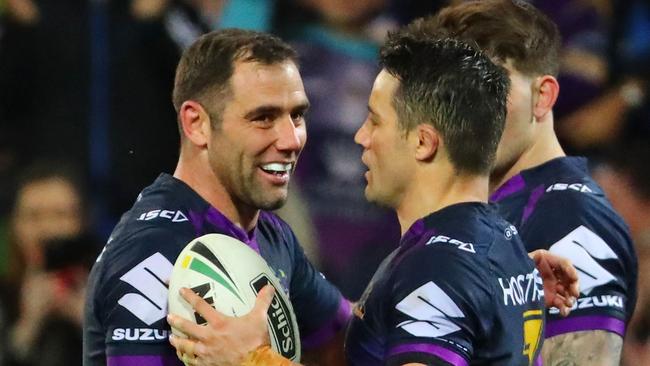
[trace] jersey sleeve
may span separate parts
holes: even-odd
[[[568,258],[573,264],[578,272],[580,284],[580,295],[567,318],[561,317],[556,307],[548,310],[546,333],[546,338],[577,331],[604,330],[624,336],[626,323],[633,310],[635,301],[636,275],[637,264],[632,244],[625,225],[615,212],[606,205],[598,204],[584,192],[566,191],[546,192],[520,230],[523,239],[529,249],[547,249],[556,254]]]
[[[339,290],[333,285],[310,263],[292,231],[286,226],[290,244],[293,248],[293,273],[290,285],[290,296],[300,329],[302,345],[306,350],[318,347],[333,338],[336,334],[344,329],[352,316],[350,302],[342,296]]]
[[[401,365],[407,363],[439,364],[459,366],[468,364],[472,357],[475,342],[489,332],[490,309],[491,289],[486,283],[485,276],[470,253],[462,252],[452,247],[440,247],[433,248],[428,247],[403,259],[394,272],[393,285],[387,310],[387,349],[386,360],[388,365]]]
[[[170,277],[179,246],[185,245],[184,239],[172,230],[156,229],[147,229],[121,242],[109,243],[105,251],[100,257],[91,277],[86,312],[86,332],[83,343],[89,343],[86,347],[85,353],[90,353],[85,362],[86,365],[104,364],[100,358],[105,358],[105,364],[113,366],[127,366],[182,365],[168,339],[170,328],[166,321],[168,288],[166,284]],[[105,357],[99,357],[103,351]]]

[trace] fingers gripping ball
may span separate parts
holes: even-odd
[[[269,282],[275,289],[273,300],[267,312],[271,347],[282,356],[296,362],[300,361],[300,338],[295,315],[290,302],[274,273],[261,256],[242,242],[231,237],[219,234],[208,234],[192,241],[181,252],[174,265],[169,285],[169,312],[203,325],[206,321],[180,296],[179,290],[184,287],[190,288],[218,311],[226,315],[236,317],[245,315],[253,308],[258,292]],[[172,329],[175,335],[185,337],[178,330]]]

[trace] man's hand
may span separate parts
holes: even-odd
[[[263,345],[269,344],[269,337],[267,325],[267,311],[273,299],[274,287],[267,285],[259,293],[253,309],[246,315],[238,318],[230,317],[219,312],[190,290],[186,288],[180,290],[181,295],[208,323],[204,325],[199,325],[173,314],[169,314],[167,319],[171,327],[187,335],[187,339],[176,336],[170,336],[170,342],[176,348],[178,357],[187,365],[240,365],[249,353]]]
[[[537,250],[529,253],[530,258],[534,261],[543,281],[545,301],[545,307],[557,307],[563,316],[567,316],[576,299],[579,295],[579,289],[578,274],[574,267],[568,259],[555,255],[546,250]]]

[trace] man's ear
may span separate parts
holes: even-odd
[[[551,112],[553,107],[557,100],[559,93],[559,84],[555,77],[548,75],[544,75],[536,79],[533,86],[534,99],[533,114],[538,121],[542,120],[547,114]]]
[[[193,144],[199,147],[206,147],[209,140],[210,132],[210,117],[201,104],[190,100],[183,103],[180,108],[179,117],[184,137]]]
[[[418,161],[430,161],[434,158],[439,147],[440,141],[439,135],[435,128],[428,124],[419,124],[415,129],[415,136],[417,139],[416,155],[415,156]]]

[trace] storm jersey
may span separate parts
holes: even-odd
[[[500,214],[517,227],[528,251],[545,249],[570,259],[578,271],[580,283],[580,295],[568,318],[562,318],[555,307],[548,310],[546,338],[565,333],[590,330],[605,330],[624,336],[626,322],[633,313],[636,297],[637,261],[627,226],[613,209],[600,188],[588,175],[586,158],[564,157],[555,159],[537,167],[523,171],[509,180],[491,196],[491,200],[498,203]]]
[[[91,272],[85,311],[84,336],[84,365],[107,365],[117,366],[182,365],[168,341],[169,327],[166,321],[167,309],[167,282],[178,254],[193,238],[210,233],[220,233],[234,237],[246,243],[260,254],[274,271],[291,300],[298,322],[304,347],[308,348],[328,339],[345,325],[350,315],[349,303],[340,294],[308,261],[289,227],[274,215],[262,211],[255,229],[250,234],[237,227],[184,183],[164,173],[150,186],[144,189],[132,209],[123,215]]]
[[[493,208],[483,203],[461,203],[444,208],[414,223],[401,239],[399,247],[382,263],[356,307],[346,338],[346,355],[351,365],[399,365],[417,362],[431,365],[533,365],[537,360],[541,346],[544,323],[542,280],[525,250],[514,227],[498,216]]]

